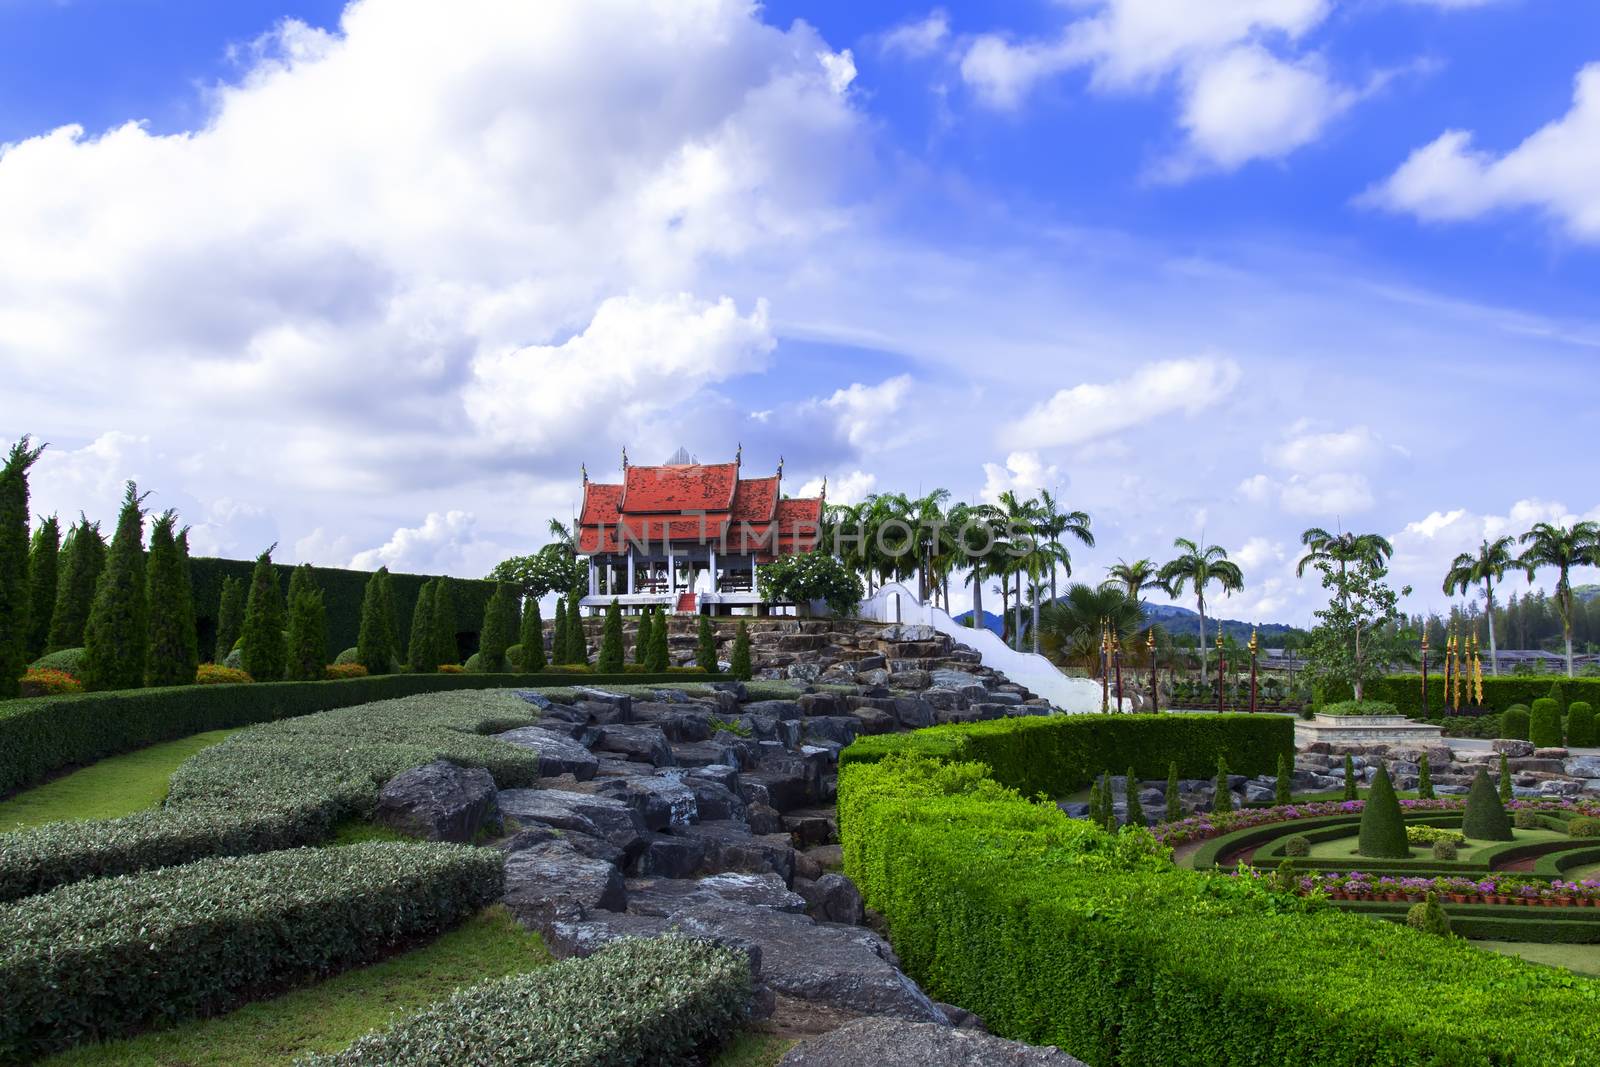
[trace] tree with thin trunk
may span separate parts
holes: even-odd
[[[1324,561],[1337,565],[1342,577],[1351,563],[1364,560],[1384,568],[1392,555],[1394,549],[1388,540],[1377,534],[1355,534],[1351,532],[1332,533],[1318,526],[1303,531],[1301,541],[1306,550],[1297,563],[1296,576],[1303,577],[1306,569]]]
[[[1022,614],[1024,603],[1022,577],[1025,572],[1037,582],[1041,560],[1037,552],[1039,539],[1038,528],[1042,513],[1036,499],[1021,500],[1013,490],[1006,490],[999,495],[998,504],[1007,527],[1010,559],[1008,572],[1015,584],[1015,623],[1012,634],[1014,648],[1021,652]],[[1035,597],[1034,614],[1036,622],[1037,601]],[[1037,629],[1033,640],[1037,641]]]
[[[143,532],[144,509],[135,484],[128,482],[123,505],[85,629],[84,688],[94,691],[137,688],[144,684],[148,638],[148,610]]]
[[[1186,586],[1192,587],[1196,599],[1200,625],[1199,651],[1201,676],[1206,678],[1206,591],[1213,583],[1226,595],[1244,588],[1241,569],[1229,560],[1226,550],[1216,545],[1202,545],[1192,540],[1180,537],[1173,542],[1180,555],[1162,567],[1158,575],[1161,584],[1173,597],[1181,596]]]
[[[1452,562],[1443,584],[1443,592],[1448,596],[1464,593],[1471,585],[1482,582],[1484,591],[1492,676],[1499,676],[1496,634],[1494,619],[1495,606],[1494,587],[1515,564],[1512,552],[1516,540],[1507,534],[1492,541],[1484,539],[1476,555],[1462,552]]]
[[[29,660],[36,659],[46,651],[56,597],[60,546],[60,525],[56,516],[41,518],[40,524],[32,536],[28,557],[29,614],[26,656]]]
[[[1165,590],[1159,575],[1159,569],[1149,558],[1142,558],[1130,563],[1119,558],[1117,563],[1108,568],[1108,577],[1101,585],[1119,587],[1135,602],[1142,602],[1144,591],[1148,589]]]
[[[15,697],[20,691],[19,681],[29,661],[28,651],[33,628],[30,619],[29,556],[30,552],[28,472],[45,447],[33,448],[25,435],[10,451],[5,463],[0,468],[0,699]]]
[[[1574,600],[1570,577],[1571,570],[1576,567],[1600,564],[1600,522],[1586,521],[1567,527],[1549,523],[1539,523],[1519,538],[1520,543],[1526,546],[1516,562],[1526,573],[1529,582],[1533,582],[1537,569],[1554,568],[1559,573],[1554,599],[1563,624],[1567,677],[1573,677],[1573,622]]]

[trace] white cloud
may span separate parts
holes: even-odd
[[[1332,472],[1312,475],[1295,475],[1282,485],[1280,493],[1280,505],[1287,513],[1305,516],[1342,516],[1358,514],[1373,507],[1375,500],[1370,484],[1363,474],[1349,472]]]
[[[973,40],[962,57],[960,69],[964,81],[973,88],[982,102],[995,109],[1008,110],[1018,107],[1040,81],[1075,66],[1079,61],[1075,51],[1060,43],[1042,42],[1012,43],[1003,36],[983,33]]]
[[[1001,441],[1012,447],[1045,447],[1080,444],[1173,414],[1195,415],[1223,400],[1240,381],[1241,369],[1230,359],[1203,357],[1159,362],[1140,367],[1131,377],[1109,383],[1085,383],[1059,391],[1000,432]]]
[[[1246,501],[1256,504],[1266,504],[1278,490],[1277,484],[1265,474],[1256,474],[1242,481],[1236,489],[1236,493]]]
[[[813,404],[828,411],[834,419],[838,435],[852,446],[858,448],[872,444],[875,440],[889,436],[899,422],[894,417],[901,407],[914,383],[911,376],[903,373],[872,386],[856,383],[835,391],[829,398]]]
[[[1316,474],[1368,466],[1383,454],[1384,446],[1380,438],[1366,425],[1357,425],[1342,431],[1293,433],[1273,449],[1268,449],[1268,458],[1276,465],[1286,470],[1302,474]]]
[[[1394,174],[1363,196],[1364,202],[1431,221],[1450,221],[1474,218],[1502,209],[1535,208],[1554,218],[1575,239],[1600,242],[1600,126],[1600,62],[1584,66],[1576,78],[1572,108],[1566,114],[1537,131],[1503,156],[1474,148],[1470,131],[1448,130],[1431,143],[1414,151]]]
[[[935,9],[922,19],[903,22],[883,34],[880,40],[880,50],[887,55],[897,54],[915,58],[925,57],[939,50],[949,37],[950,31],[948,15],[941,9]]]
[[[350,559],[349,568],[361,570],[374,570],[383,565],[396,572],[433,574],[472,571],[487,572],[499,555],[477,542],[477,519],[472,513],[453,510],[443,513],[429,513],[420,526],[397,528],[388,541],[379,547],[358,552]],[[475,562],[481,565],[475,568],[469,565]]]
[[[858,503],[875,490],[877,482],[876,475],[858,469],[826,483],[827,500],[829,504],[849,505]],[[794,494],[800,497],[813,497],[824,491],[824,480],[820,477],[805,482]]]
[[[1250,537],[1239,549],[1232,554],[1232,559],[1243,568],[1250,569],[1262,568],[1271,564],[1280,564],[1284,562],[1286,554],[1283,544],[1264,537]]]
[[[1004,465],[984,462],[985,483],[980,494],[981,498],[990,503],[996,503],[1002,493],[1009,490],[1024,498],[1035,495],[1042,489],[1056,489],[1063,479],[1058,468],[1043,461],[1036,451],[1014,451],[1007,456]]]
[[[30,473],[30,511],[36,515],[59,514],[63,527],[76,520],[80,511],[88,512],[90,519],[112,519],[102,523],[102,529],[108,533],[124,494],[125,483],[130,479],[138,481],[153,465],[149,436],[108,430],[78,449],[66,449],[50,443]],[[34,441],[35,446],[47,442],[41,439]],[[141,492],[151,488],[146,483]]]

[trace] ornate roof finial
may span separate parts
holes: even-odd
[[[625,444],[622,448],[622,467],[625,472],[629,465],[628,457],[627,454],[626,447]]]
[[[784,458],[780,455],[777,466],[777,475],[781,480],[784,464]]]
[[[825,502],[826,498],[827,482],[827,478],[825,474],[822,480],[821,490],[819,498],[820,499]]]
[[[735,465],[739,467],[742,463],[742,442],[739,442],[736,447]]]
[[[588,481],[588,477],[586,468],[586,464],[581,463],[580,467],[583,484],[587,485]]]

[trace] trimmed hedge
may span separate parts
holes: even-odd
[[[1530,714],[1529,739],[1537,748],[1559,747],[1563,744],[1562,711],[1560,704],[1555,699],[1541,698],[1533,702]]]
[[[63,768],[205,731],[242,726],[409,695],[472,689],[571,685],[674,684],[715,677],[674,670],[665,674],[602,675],[550,672],[539,674],[416,675],[406,674],[351,679],[143,689],[0,701],[0,798],[36,783]]]
[[[1537,676],[1484,677],[1483,682],[1484,704],[1497,713],[1519,704],[1531,706],[1536,699],[1549,697],[1553,681],[1559,683],[1568,701],[1581,700],[1594,705],[1600,702],[1600,678],[1568,678],[1564,676],[1541,675]],[[1401,713],[1414,718],[1421,714],[1421,675],[1397,675],[1373,680],[1364,686],[1364,697],[1394,703]],[[1431,713],[1436,716],[1448,705],[1441,673],[1429,672],[1429,704]]]
[[[214,859],[141,875],[81,883],[0,909],[0,1062],[24,1062],[74,1044],[114,1037],[154,1024],[220,1012],[290,981],[321,976],[378,958],[396,945],[451,927],[504,892],[503,857],[496,851],[449,845],[384,842],[329,849],[298,849],[255,856]]]
[[[882,734],[859,738],[841,753],[840,765],[876,761],[888,755],[906,753],[945,759],[981,762],[989,767],[996,781],[1008,786],[1060,796],[1085,786],[1108,768],[1129,766],[1142,779],[1166,778],[1175,764],[1179,778],[1211,778],[1221,757],[1233,774],[1275,775],[1280,755],[1293,761],[1293,719],[1287,716],[1236,714],[1112,714],[1031,716],[934,727],[905,734]]]
[[[482,735],[527,724],[536,718],[536,709],[510,694],[436,694],[365,705],[254,727],[189,758],[173,775],[165,807],[110,820],[60,822],[0,836],[0,900],[9,900],[80,880],[185,863],[212,856],[261,852],[327,841],[340,821],[369,816],[382,785],[400,772],[440,759],[487,769],[501,787],[533,786],[538,778],[537,754]]]
[[[1261,880],[1204,875],[1176,868],[1146,832],[1126,829],[1114,837],[997,784],[981,765],[898,758],[848,764],[840,771],[840,829],[847,872],[891,928],[894,947],[909,972],[935,999],[963,1004],[1002,1036],[1061,1047],[1101,1067],[1286,1063],[1355,1065],[1578,1064],[1592,1057],[1600,984],[1334,910],[1317,901],[1274,892]],[[1017,784],[1028,794],[1051,786],[1030,781]]]
[[[300,1067],[479,1067],[598,1064],[619,1067],[702,1063],[697,1052],[726,1038],[746,1018],[753,988],[746,954],[699,940],[673,936],[647,940],[626,938],[586,958],[571,959],[531,973],[486,982],[459,992],[428,1010],[362,1038],[338,1054],[301,1058]]]
[[[1567,733],[1567,744],[1576,747],[1590,747],[1596,745],[1600,738],[1597,733],[1595,716],[1591,705],[1587,701],[1575,700],[1568,706]]]

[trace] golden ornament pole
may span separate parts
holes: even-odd
[[[1217,637],[1215,643],[1217,651],[1218,665],[1218,713],[1224,712],[1225,680],[1225,664],[1223,656],[1223,638],[1221,622],[1219,620]]]
[[[1102,627],[1101,657],[1102,677],[1102,714],[1108,713],[1109,708],[1109,627],[1103,620]]]
[[[1147,648],[1150,656],[1151,676],[1151,714],[1159,713],[1158,675],[1157,670],[1156,644],[1152,625],[1147,634]]]
[[[1481,657],[1479,644],[1476,632],[1472,636],[1472,666],[1474,699],[1473,703],[1475,707],[1483,707],[1483,678],[1481,666]]]
[[[1458,635],[1453,638],[1451,651],[1453,680],[1452,701],[1453,712],[1459,713],[1461,702],[1462,649],[1464,642],[1462,636]]]
[[[1116,688],[1117,710],[1121,712],[1124,693],[1122,675],[1120,635],[1113,630],[1111,635],[1112,649],[1116,675]]]
[[[1249,708],[1250,713],[1255,713],[1257,709],[1257,675],[1258,633],[1257,629],[1253,628],[1251,638],[1248,646],[1251,659],[1250,703]]]
[[[1424,623],[1421,639],[1421,666],[1422,684],[1421,701],[1423,718],[1427,718],[1429,711],[1428,676],[1429,640],[1425,621]]]

